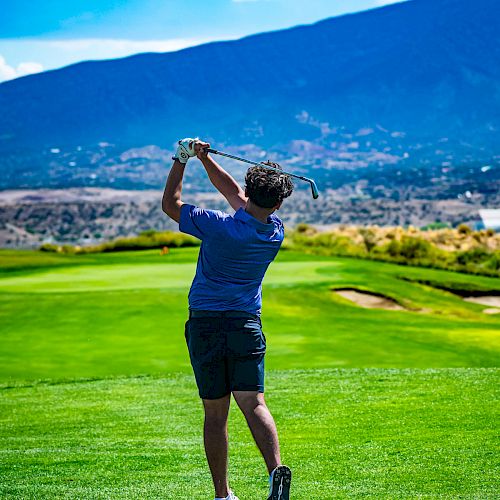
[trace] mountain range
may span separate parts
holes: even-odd
[[[335,172],[388,165],[453,168],[456,164],[473,164],[475,169],[500,163],[500,3],[496,0],[413,0],[284,30],[254,35],[235,41],[211,43],[171,53],[158,54],[148,53],[115,60],[89,61],[0,83],[0,168],[4,173],[1,187],[56,185],[116,185],[116,179],[127,179],[126,187],[144,187],[140,173],[149,162],[168,161],[171,145],[182,136],[199,135],[219,147],[242,148],[261,156],[273,151],[279,157],[291,157],[305,168]],[[147,147],[160,147],[160,160],[144,154],[135,155],[135,163],[121,159],[125,152]],[[125,174],[117,174],[115,166],[126,165]]]

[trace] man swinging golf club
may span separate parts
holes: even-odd
[[[227,422],[231,393],[245,417],[256,443],[264,458],[270,477],[270,492],[267,500],[289,500],[291,470],[281,462],[276,425],[264,399],[264,361],[266,342],[261,323],[261,287],[265,272],[277,254],[284,237],[283,223],[274,213],[292,192],[293,186],[290,177],[279,170],[279,166],[271,164],[274,169],[254,165],[247,171],[245,191],[240,187],[233,177],[210,157],[207,150],[210,145],[197,139],[186,138],[180,141],[166,184],[162,202],[163,211],[178,224],[181,231],[199,238],[202,242],[195,276],[189,294],[189,319],[186,324],[185,335],[192,366],[205,413],[204,440],[206,455],[214,483],[216,500],[237,500],[228,483],[228,447]],[[182,202],[181,195],[184,169],[188,159],[195,156],[200,159],[211,181],[236,212],[233,216],[219,211],[207,210]]]

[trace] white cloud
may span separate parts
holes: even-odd
[[[7,68],[4,60],[2,67],[0,80],[13,78],[29,72],[40,71],[42,64],[44,71],[58,68],[83,61],[110,59],[115,59],[145,52],[170,52],[205,43],[215,41],[221,37],[211,37],[209,38],[173,38],[161,40],[136,40],[105,38],[82,38],[51,40],[33,38],[19,39],[0,39],[0,52],[8,60],[19,64],[16,71],[13,62]],[[39,63],[28,63],[23,61],[31,61],[35,56]],[[236,36],[224,37],[225,41],[237,38]]]
[[[7,63],[4,57],[0,55],[0,82],[9,80],[30,74],[37,73],[43,71],[43,66],[36,62],[22,62],[18,64],[17,69]]]
[[[18,76],[23,76],[29,74],[37,73],[43,71],[43,67],[40,63],[34,62],[22,62],[18,65],[17,70]]]
[[[406,1],[407,0],[374,0],[374,3],[376,7],[378,7],[395,3]]]
[[[4,58],[0,55],[0,81],[3,81],[15,78],[16,76],[16,70],[12,67],[7,64]]]
[[[212,41],[236,39],[240,36],[214,36],[204,38],[178,38],[141,40],[96,38],[82,39],[78,38],[70,39],[39,39],[35,38],[15,39],[0,39],[0,53],[10,62],[8,66],[3,58],[0,65],[0,81],[17,77],[29,72],[54,69],[83,61],[121,58],[135,54],[147,52],[170,52]],[[27,63],[23,61],[32,61],[34,57],[40,63]]]

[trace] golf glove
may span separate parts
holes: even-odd
[[[189,158],[196,155],[194,147],[196,142],[199,141],[199,138],[185,138],[178,141],[178,147],[176,152],[172,159],[178,159],[181,163],[186,164]]]

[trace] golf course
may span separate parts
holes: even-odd
[[[267,341],[266,370],[266,400],[279,429],[283,460],[293,471],[292,499],[377,498],[500,498],[499,434],[500,426],[500,316],[489,306],[464,300],[463,290],[500,296],[500,279],[358,259],[312,255],[282,249],[264,279],[262,320]],[[201,440],[203,415],[184,339],[184,324],[187,319],[187,294],[196,268],[197,248],[177,248],[162,256],[158,250],[71,255],[24,250],[0,250],[0,498],[145,499],[211,499],[214,494]],[[265,499],[268,485],[265,467],[242,416],[233,401],[229,420],[230,484],[241,500]],[[366,308],[335,291],[348,290],[381,298],[397,308]]]

